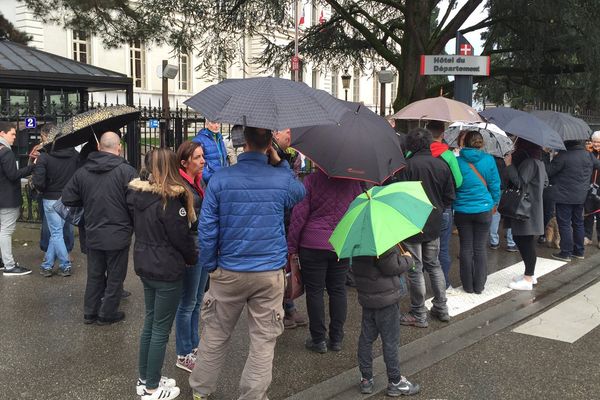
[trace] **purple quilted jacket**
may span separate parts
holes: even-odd
[[[333,250],[328,240],[336,226],[347,210],[349,205],[362,191],[359,181],[335,178],[329,178],[323,171],[318,170],[304,178],[304,183],[306,190],[306,197],[293,208],[287,239],[289,254],[298,253],[299,247],[314,249]]]

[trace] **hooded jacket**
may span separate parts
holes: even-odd
[[[454,206],[454,211],[465,214],[475,214],[485,212],[492,210],[494,206],[498,204],[500,197],[500,178],[493,156],[474,148],[463,148],[460,152],[460,157],[458,157],[458,162],[463,178],[463,183],[457,191]],[[486,182],[487,187],[469,165],[471,162]]]
[[[128,185],[137,175],[137,171],[123,158],[107,152],[99,151],[90,154],[85,164],[77,170],[62,192],[62,202],[68,206],[83,206],[86,233],[87,247],[91,249],[108,251],[124,249],[130,245],[133,227],[126,200],[126,196]]]
[[[384,253],[378,258],[370,256],[365,256],[353,257],[352,269],[354,274],[359,303],[365,308],[376,309],[383,308],[398,302],[407,293],[406,284],[404,278],[400,276],[415,264],[412,257],[402,256],[395,245],[393,248]]]
[[[134,268],[137,275],[151,280],[162,281],[176,281],[182,279],[187,265],[195,265],[197,261],[195,238],[191,231],[189,221],[195,221],[196,217],[194,209],[186,209],[186,189],[182,186],[173,187],[174,196],[168,197],[165,205],[156,184],[136,179],[129,183],[129,189],[127,193],[127,202],[133,216],[135,236],[134,253]]]
[[[38,158],[33,171],[32,180],[33,185],[41,194],[43,199],[47,199],[56,200],[60,198],[63,188],[69,181],[76,171],[79,158],[79,154],[73,147],[60,150],[49,152],[41,152]]]
[[[347,210],[351,202],[362,192],[360,183],[354,180],[335,178],[330,178],[319,169],[305,178],[303,182],[306,190],[306,195],[302,201],[293,208],[287,241],[290,254],[298,253],[299,247],[314,249],[334,250],[328,241],[335,228]]]
[[[192,140],[202,146],[204,153],[204,158],[206,163],[203,172],[202,178],[206,185],[214,173],[218,170],[229,165],[227,150],[221,132],[214,133],[207,128],[203,128]]]
[[[423,148],[415,153],[407,159],[407,165],[397,176],[397,181],[421,181],[425,192],[434,207],[430,214],[422,232],[405,240],[410,243],[419,243],[428,242],[437,239],[440,235],[442,214],[445,209],[451,206],[455,196],[454,184],[448,164],[438,158],[433,157],[429,148]]]
[[[449,146],[446,144],[441,142],[433,141],[430,146],[430,149],[433,157],[440,158],[448,164],[454,181],[455,188],[458,188],[462,185],[463,179],[456,157],[453,152],[449,150]]]
[[[18,169],[16,165],[16,158],[8,142],[1,138],[0,139],[0,208],[16,208],[20,207],[22,203],[21,190],[21,179],[31,174],[34,166],[33,164],[23,168]]]

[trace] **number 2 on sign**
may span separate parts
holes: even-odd
[[[36,122],[36,118],[30,117],[29,117],[25,119],[25,127],[28,128],[36,128],[37,124]]]

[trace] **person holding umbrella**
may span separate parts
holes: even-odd
[[[528,219],[521,220],[505,217],[505,227],[512,229],[513,237],[525,265],[524,275],[516,277],[509,283],[509,287],[516,290],[532,290],[534,284],[538,282],[535,276],[535,269],[537,257],[536,252],[535,235],[542,235],[544,231],[543,204],[543,190],[548,184],[548,180],[543,162],[541,161],[542,153],[541,147],[524,139],[517,139],[514,153],[505,157],[506,168],[505,173],[510,184],[514,187],[524,189],[528,195],[531,206]]]
[[[304,179],[306,195],[302,201],[293,208],[287,241],[289,253],[294,257],[298,254],[301,267],[302,279],[305,286],[310,335],[305,344],[306,349],[323,354],[327,349],[340,352],[344,335],[343,327],[345,322],[347,310],[347,302],[345,284],[349,264],[347,259],[339,259],[328,240],[336,226],[356,196],[362,192],[359,181],[339,178],[330,178],[319,169]],[[328,336],[325,321],[325,307],[323,297],[326,288],[329,299],[330,322]]]
[[[465,147],[460,150],[460,155],[458,159],[460,169],[463,176],[463,184],[457,191],[454,204],[455,216],[455,222],[459,233],[460,247],[460,276],[463,288],[468,293],[482,294],[487,278],[487,248],[488,234],[492,219],[493,210],[499,202],[500,196],[500,177],[493,157],[480,149],[484,146],[482,134],[475,130],[466,131],[464,139]]]

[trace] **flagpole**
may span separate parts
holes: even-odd
[[[298,0],[295,0],[294,5],[294,11],[295,31],[294,52],[294,54],[297,60],[298,54],[298,38],[299,34],[298,17],[298,7],[299,5]],[[299,80],[299,72],[297,68],[294,72],[294,81],[298,82]]]

